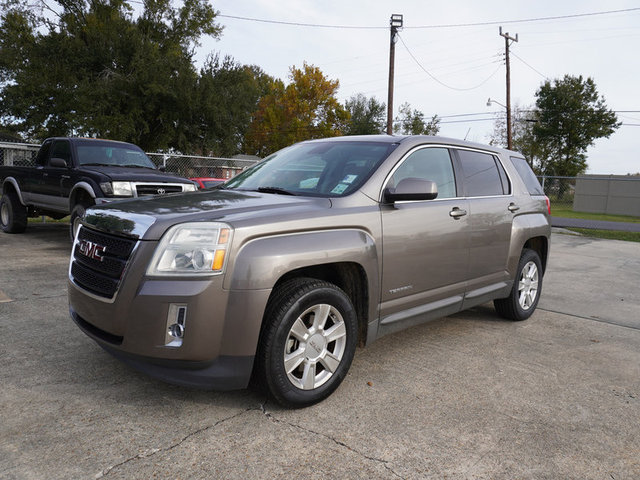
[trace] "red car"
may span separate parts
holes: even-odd
[[[190,179],[198,184],[198,189],[207,189],[212,188],[226,181],[226,179],[209,177],[195,177]]]

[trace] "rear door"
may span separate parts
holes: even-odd
[[[63,187],[63,182],[67,184],[70,177],[70,170],[68,167],[72,166],[71,146],[69,140],[55,140],[51,149],[51,153],[43,171],[43,180],[42,193],[47,196],[47,203],[55,209],[65,211],[68,209],[68,190],[66,196]],[[67,167],[56,167],[51,165],[51,158],[63,159],[67,163]]]
[[[454,152],[464,194],[469,202],[469,213],[468,218],[470,237],[468,273],[468,284],[466,298],[475,304],[480,297],[490,297],[491,293],[506,286],[508,279],[507,265],[513,218],[517,211],[511,191],[510,181],[498,156],[487,152],[456,148]]]
[[[438,187],[438,196],[435,200],[397,202],[392,205],[381,205],[381,212],[383,232],[383,258],[381,318],[381,333],[387,333],[435,317],[458,311],[462,303],[468,266],[469,246],[468,202],[459,195],[450,152],[447,147],[425,146],[412,150],[396,166],[387,180],[385,188],[393,188],[403,178],[419,178],[436,182]]]

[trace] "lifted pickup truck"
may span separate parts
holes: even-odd
[[[284,405],[298,407],[318,402],[335,390],[346,375],[358,344],[368,344],[381,336],[493,300],[497,313],[512,320],[524,320],[533,313],[539,300],[549,249],[550,227],[548,201],[523,156],[515,152],[439,137],[363,136],[307,141],[281,150],[213,190],[99,206],[88,210],[74,243],[69,270],[70,314],[80,329],[117,358],[153,376],[178,384],[222,389],[245,388],[252,377]]]
[[[128,143],[105,140],[74,138],[51,138],[44,141],[37,155],[35,167],[0,166],[0,184],[2,191],[0,202],[0,226],[5,233],[22,233],[27,225],[27,217],[45,215],[59,219],[71,214],[71,235],[75,235],[81,218],[88,207],[119,199],[177,192],[196,191],[195,184],[189,180],[159,171],[139,147]]]

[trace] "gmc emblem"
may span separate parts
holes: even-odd
[[[79,252],[89,258],[102,262],[104,258],[103,254],[106,250],[106,247],[101,245],[96,244],[87,240],[79,240]]]

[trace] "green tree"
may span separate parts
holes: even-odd
[[[594,79],[565,75],[563,79],[545,82],[536,93],[536,122],[533,126],[532,133],[545,157],[540,169],[542,174],[574,177],[587,169],[586,150],[599,138],[608,138],[620,125],[614,112],[608,109],[603,98],[598,94]]]
[[[550,156],[545,145],[537,140],[532,129],[538,120],[538,111],[533,107],[529,106],[521,107],[516,104],[512,109],[512,149],[523,154],[534,171],[540,175],[546,171],[548,159]],[[489,144],[496,145],[507,148],[507,140],[506,115],[503,115],[495,120],[494,129],[489,138]]]
[[[358,94],[345,101],[345,109],[350,113],[350,118],[345,133],[347,135],[360,135],[379,134],[384,133],[386,125],[386,107],[384,103],[380,103],[375,97],[366,98],[363,94]]]
[[[52,10],[34,11],[25,0],[4,0],[1,4],[3,12],[0,18],[0,122],[30,139],[40,140],[47,136],[68,134],[105,137],[135,142],[145,149],[171,148],[186,149],[192,125],[188,114],[192,111],[192,95],[197,86],[198,74],[193,64],[194,49],[203,35],[219,36],[222,28],[214,22],[216,13],[206,0],[184,0],[180,8],[172,7],[170,0],[145,1],[142,13],[135,17],[129,3],[124,0],[57,0]]]
[[[210,55],[200,72],[190,106],[191,110],[192,127],[187,136],[186,142],[191,145],[191,151],[214,156],[232,156],[240,152],[244,138],[259,100],[267,92],[272,79],[259,68],[241,65],[228,56],[221,60],[219,55]]]
[[[412,110],[409,103],[403,103],[400,107],[398,116],[394,124],[394,130],[405,135],[437,135],[440,128],[440,120],[436,114],[426,123],[424,113],[416,109]]]
[[[291,67],[289,78],[290,82],[286,87],[283,81],[276,79],[269,82],[268,93],[261,98],[246,135],[244,147],[245,152],[263,156],[296,142],[307,139],[322,138],[340,135],[346,130],[349,114],[337,100],[336,95],[339,84],[338,80],[328,80],[318,68],[305,63],[302,69]]]

